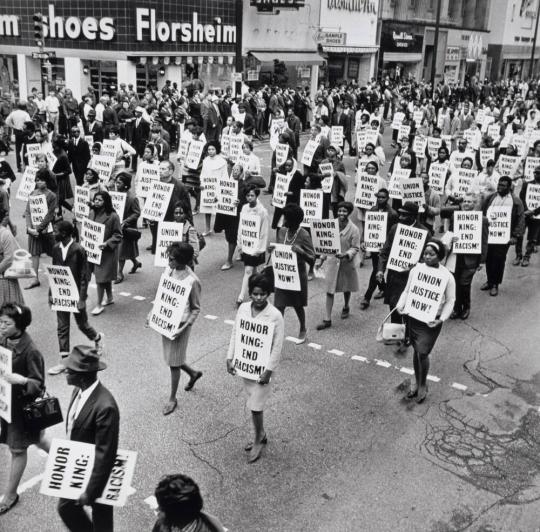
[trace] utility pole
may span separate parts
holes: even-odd
[[[540,4],[539,2],[537,9],[535,27],[531,56],[528,75],[530,81],[531,77],[532,79],[533,72],[535,52],[538,30],[540,14]]]
[[[431,82],[433,94],[435,91],[435,80],[436,74],[437,58],[439,39],[439,34],[441,11],[441,6],[442,0],[437,0],[437,5],[436,18],[434,39],[433,54],[432,58],[431,71]]]
[[[243,0],[236,0],[235,5],[236,42],[235,45],[235,69],[236,73],[235,90],[235,95],[240,97],[242,88],[242,77],[243,67],[242,46],[243,24]],[[241,79],[237,79],[239,75]]]

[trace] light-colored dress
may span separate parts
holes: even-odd
[[[346,226],[340,233],[340,237],[341,253],[346,254],[347,257],[340,259],[333,255],[328,257],[327,261],[326,282],[326,289],[327,293],[332,294],[343,292],[355,292],[359,290],[358,269],[359,264],[360,234],[358,227],[349,220]]]
[[[265,321],[274,324],[274,328],[271,351],[268,364],[265,369],[274,372],[280,360],[283,343],[284,333],[284,322],[282,314],[269,301],[267,305],[255,318],[258,320]],[[271,395],[272,389],[272,380],[266,385],[261,385],[256,381],[243,378],[243,385],[248,397],[247,402],[247,406],[251,411],[258,412],[262,412],[267,401]],[[227,356],[227,360],[233,360],[234,356],[236,330],[241,319],[246,318],[252,319],[251,302],[246,302],[239,307],[231,335]]]
[[[9,302],[16,303],[20,305],[24,305],[24,299],[20,288],[18,279],[12,279],[4,278],[4,273],[12,264],[15,251],[19,248],[17,241],[11,232],[7,227],[0,225],[0,306],[5,303]]]
[[[180,335],[175,340],[171,340],[162,335],[163,356],[166,364],[171,367],[178,367],[184,364],[186,360],[187,347],[191,330],[191,326],[197,318],[200,312],[200,304],[201,284],[199,279],[189,267],[182,270],[173,269],[168,273],[175,279],[182,281],[191,276],[193,281],[188,301],[182,317],[180,325],[188,322],[190,326],[186,327]]]

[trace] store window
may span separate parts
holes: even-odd
[[[100,95],[105,92],[109,93],[112,86],[114,91],[116,91],[118,87],[118,83],[117,66],[115,61],[90,61],[89,64],[91,85]]]
[[[50,71],[49,84],[57,91],[65,88],[65,63],[63,58],[49,58],[48,62],[50,63]]]
[[[357,58],[349,58],[348,62],[347,73],[347,77],[350,79],[354,79],[354,80],[358,79],[359,72],[359,68],[360,60]]]
[[[333,57],[328,60],[328,77],[331,84],[343,79],[345,70],[345,57]]]
[[[157,87],[157,82],[159,67],[159,65],[150,64],[137,64],[136,71],[137,95],[143,95],[149,86],[153,87]]]

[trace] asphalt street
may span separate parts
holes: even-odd
[[[540,255],[534,255],[529,268],[512,267],[510,252],[505,279],[497,299],[478,290],[485,274],[476,274],[473,290],[473,305],[470,320],[446,322],[432,356],[429,396],[424,404],[409,403],[404,397],[412,371],[412,353],[396,358],[392,347],[377,343],[374,336],[387,307],[376,300],[366,312],[359,309],[362,292],[353,296],[350,318],[340,320],[341,298],[337,295],[332,328],[318,333],[314,328],[324,315],[324,280],[318,278],[309,284],[308,342],[302,346],[286,340],[282,360],[274,378],[274,394],[264,415],[269,442],[260,461],[248,465],[243,447],[251,437],[251,423],[239,379],[226,374],[225,359],[242,273],[241,262],[225,273],[219,269],[227,254],[224,235],[209,236],[196,271],[202,281],[202,311],[190,337],[188,362],[205,373],[192,392],[185,392],[186,376],[182,377],[177,411],[165,418],[160,411],[168,396],[169,372],[162,359],[160,336],[143,326],[161,273],[149,252],[142,251],[143,268],[115,288],[115,304],[90,322],[105,335],[107,368],[99,377],[117,399],[121,414],[120,447],[138,452],[133,492],[125,507],[115,510],[116,531],[150,531],[155,519],[151,496],[161,475],[178,471],[192,476],[200,484],[206,508],[234,532],[345,531],[483,531],[534,532],[540,530],[540,336],[539,319]],[[21,502],[0,520],[1,532],[29,531],[52,532],[63,530],[54,499],[39,494],[39,480],[46,458],[32,448],[21,488]],[[29,331],[50,366],[58,362],[55,315],[47,307],[47,284],[43,274],[41,287],[24,293],[35,317]],[[71,391],[62,376],[47,377],[47,390],[61,399],[65,412]],[[19,242],[26,248],[22,201],[12,200],[13,219],[19,228]],[[257,146],[265,178],[270,176],[270,150],[267,142]],[[7,480],[9,453],[5,447],[0,448],[0,493]],[[286,335],[296,336],[299,328],[293,311],[286,312]],[[371,263],[360,269],[361,287],[367,286]],[[52,437],[65,437],[63,425],[48,430]],[[72,330],[72,345],[86,341],[77,329]],[[346,168],[353,183],[353,158],[345,157]],[[146,229],[139,247],[144,251],[151,237]],[[88,309],[96,303],[95,287],[90,290]],[[204,229],[204,215],[196,216],[196,227]]]

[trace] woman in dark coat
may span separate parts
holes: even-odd
[[[1,417],[0,422],[0,442],[8,445],[12,457],[11,466],[7,488],[0,503],[0,515],[5,513],[15,506],[19,500],[17,489],[25,469],[27,461],[27,448],[33,444],[48,452],[49,448],[49,443],[45,436],[45,431],[38,431],[27,429],[23,419],[23,408],[33,401],[43,393],[45,386],[44,362],[41,354],[26,331],[32,320],[30,308],[14,303],[5,303],[0,309],[0,343],[3,348],[9,349],[12,353],[12,372],[3,374],[3,379],[12,386],[11,396],[11,424]]]
[[[56,176],[58,191],[57,190],[58,200],[58,216],[62,218],[62,206],[71,211],[73,208],[72,204],[66,200],[73,200],[74,197],[70,181],[71,167],[69,160],[64,148],[64,139],[58,138],[52,142],[53,152],[57,159],[52,169],[52,173]]]
[[[119,266],[118,275],[115,281],[115,284],[121,283],[124,279],[123,270],[126,260],[132,260],[133,266],[129,273],[134,273],[143,265],[136,259],[139,255],[138,243],[137,239],[132,237],[126,229],[137,230],[137,224],[141,211],[138,198],[130,191],[132,179],[130,174],[126,172],[120,172],[116,177],[116,191],[127,194],[121,227],[122,231],[122,240],[119,251]]]
[[[95,194],[92,208],[88,219],[105,225],[104,242],[99,246],[102,251],[101,261],[99,265],[93,264],[93,270],[97,286],[97,305],[92,311],[93,315],[101,314],[106,306],[112,305],[114,303],[112,291],[112,282],[116,279],[118,270],[119,248],[122,238],[122,234],[120,220],[116,212],[114,211],[111,198],[108,192],[101,191]],[[105,291],[107,294],[107,300],[103,304],[103,298]]]

